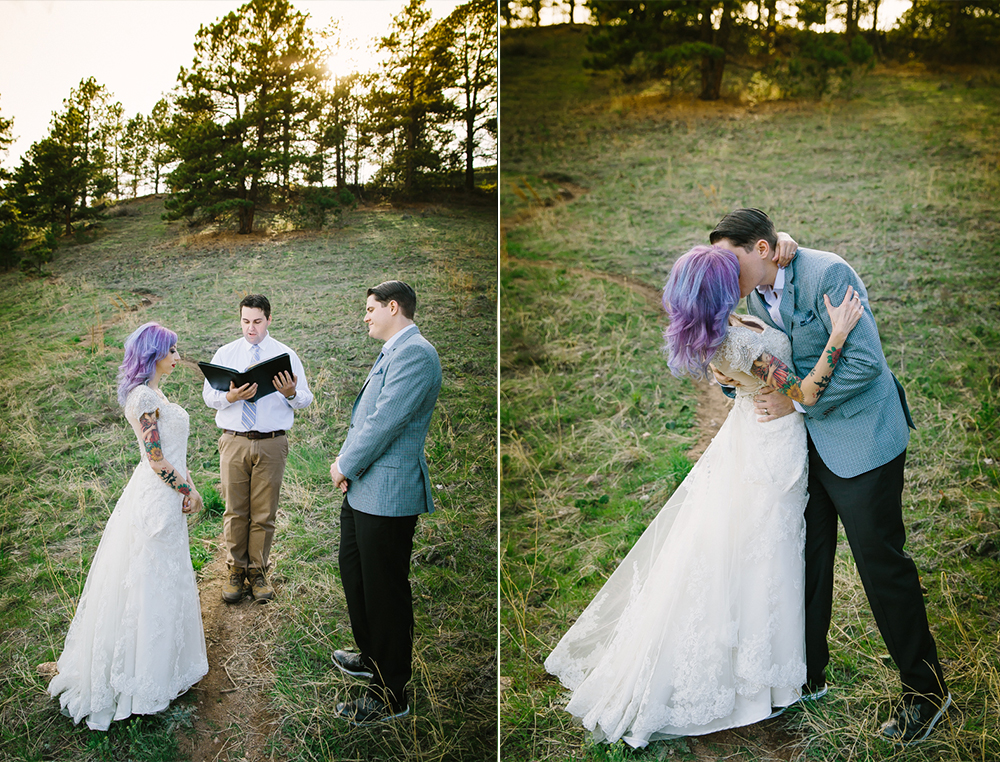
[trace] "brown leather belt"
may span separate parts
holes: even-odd
[[[250,431],[244,432],[224,429],[223,431],[226,433],[247,438],[253,440],[269,439],[286,435],[285,430],[279,430],[271,432],[266,432]]]

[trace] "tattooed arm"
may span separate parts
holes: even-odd
[[[160,438],[156,420],[156,414],[152,412],[142,413],[138,420],[141,438],[147,454],[150,466],[157,475],[169,486],[184,496],[184,505],[194,503],[196,498],[200,506],[201,499],[190,480],[178,472],[164,457],[160,443]]]
[[[845,340],[862,315],[863,306],[858,295],[850,285],[840,306],[833,308],[828,296],[824,294],[824,299],[832,324],[830,337],[814,368],[803,378],[799,378],[794,371],[780,360],[765,352],[753,363],[751,371],[756,377],[766,382],[769,386],[803,405],[814,405],[830,383],[835,366],[840,358]]]

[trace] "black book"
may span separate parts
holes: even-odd
[[[211,387],[217,390],[228,392],[230,388],[230,381],[238,387],[248,383],[257,383],[257,390],[252,401],[256,402],[261,398],[276,391],[272,379],[284,370],[292,375],[290,356],[287,352],[275,357],[259,363],[242,372],[234,369],[205,362],[199,362],[198,365]]]

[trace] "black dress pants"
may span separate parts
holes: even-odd
[[[809,443],[809,499],[805,510],[806,526],[805,562],[806,566],[806,641],[807,677],[811,684],[823,685],[829,657],[827,637],[831,616],[838,516],[843,524],[870,606],[885,644],[900,673],[904,699],[911,700],[918,696],[944,697],[946,689],[933,638],[930,633],[917,569],[911,558],[904,552],[905,530],[902,519],[902,494],[905,451],[885,465],[851,478],[838,477],[823,462],[810,438]]]
[[[341,535],[339,553],[339,567],[354,638],[363,660],[373,673],[368,692],[399,711],[407,705],[406,685],[411,677],[412,636],[413,626],[412,599],[409,578],[409,565],[417,516],[393,517],[376,516],[353,510],[345,496],[341,512]]]

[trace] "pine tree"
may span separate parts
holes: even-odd
[[[373,120],[373,129],[381,139],[380,150],[390,155],[383,162],[377,177],[381,182],[398,187],[404,195],[411,195],[429,184],[430,180],[448,168],[447,145],[453,136],[447,129],[455,108],[445,95],[445,90],[450,84],[454,62],[443,27],[430,25],[431,14],[424,0],[411,0],[402,12],[393,18],[389,35],[381,38],[378,48],[387,53],[381,80],[371,94],[368,104]]]
[[[15,265],[18,259],[17,253],[23,237],[20,221],[20,216],[12,194],[11,173],[0,166],[0,268],[7,269]],[[0,154],[6,153],[13,142],[13,118],[5,118],[0,114]]]
[[[74,223],[97,216],[99,210],[88,205],[87,200],[106,196],[114,187],[114,177],[108,166],[107,137],[108,111],[112,105],[110,93],[91,77],[82,81],[64,102],[64,111],[53,114],[49,136],[31,146],[14,175],[12,192],[24,221],[39,227],[62,226],[66,235],[72,234]]]
[[[237,213],[240,233],[251,233],[257,206],[271,188],[287,191],[295,172],[307,165],[308,156],[305,150],[306,124],[315,117],[314,96],[322,74],[313,37],[305,26],[306,16],[292,8],[288,0],[252,0],[215,23],[198,31],[195,44],[196,58],[191,70],[181,69],[170,147],[180,162],[168,178],[174,194],[166,203],[168,220],[201,215],[211,218],[231,212]]]
[[[496,3],[491,0],[473,0],[456,8],[445,21],[445,28],[450,39],[455,69],[455,85],[461,92],[459,111],[464,131],[465,187],[468,192],[474,190],[474,161],[482,145],[480,135],[484,132],[491,136],[494,147],[497,136],[497,76],[498,20]],[[496,161],[495,150],[491,157]]]
[[[154,194],[160,194],[160,184],[164,167],[173,161],[174,157],[168,140],[170,125],[170,118],[169,105],[166,99],[161,98],[154,106],[146,120],[147,136],[149,151],[149,172],[154,184]]]

